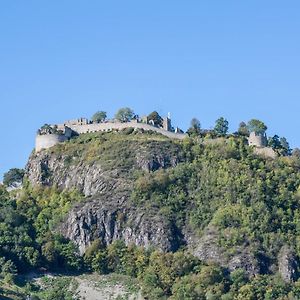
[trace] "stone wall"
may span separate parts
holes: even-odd
[[[262,156],[266,158],[270,158],[275,159],[277,156],[276,152],[273,149],[269,147],[265,147],[259,148],[255,147],[257,148],[254,148],[254,153],[258,155]]]
[[[188,135],[184,134],[167,131],[163,129],[152,126],[148,124],[140,123],[135,120],[134,121],[123,123],[115,122],[97,123],[82,125],[68,125],[71,129],[79,134],[87,133],[92,132],[106,131],[117,130],[121,130],[127,128],[143,129],[147,131],[151,130],[161,134],[170,138],[179,139],[183,139]]]
[[[70,130],[71,130],[79,134],[94,132],[104,131],[121,130],[126,128],[143,129],[147,131],[151,130],[161,134],[170,138],[179,139],[184,139],[187,135],[182,133],[178,133],[167,131],[163,129],[152,126],[148,124],[140,123],[135,120],[125,123],[114,122],[98,123],[87,124],[81,125],[68,123],[67,127],[63,124],[57,125],[58,129],[63,130],[65,135],[50,134],[46,135],[36,135],[36,145],[35,149],[37,153],[39,150],[50,148],[58,143],[63,142],[67,140],[71,137]]]
[[[36,136],[35,147],[36,152],[40,151],[40,150],[49,148],[59,143],[63,142],[67,140],[67,137],[63,135],[55,134],[48,134],[44,135],[38,135]]]
[[[264,147],[268,146],[267,145],[267,138],[265,134],[258,134],[254,132],[251,132],[249,137],[248,140],[249,146]]]

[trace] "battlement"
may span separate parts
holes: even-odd
[[[92,123],[86,118],[79,118],[77,119],[65,121],[64,125],[66,126],[79,125],[86,125]]]
[[[147,131],[153,131],[173,139],[177,139],[182,140],[188,136],[181,129],[177,127],[174,129],[171,123],[171,119],[168,117],[163,118],[160,126],[155,125],[153,120],[149,120],[148,117],[136,117],[128,122],[122,122],[115,120],[110,120],[99,123],[92,122],[85,118],[81,118],[73,120],[65,121],[64,123],[55,125],[44,125],[38,132],[35,143],[35,148],[36,152],[52,147],[57,144],[68,140],[77,135],[96,132],[116,131],[123,130],[127,128],[140,129]],[[255,152],[265,149],[266,155],[271,156],[269,152],[274,151],[270,148],[267,148],[267,138],[266,134],[262,134],[251,132],[248,141],[249,146],[253,146],[258,150]]]
[[[101,132],[127,129],[125,128],[142,129],[148,131],[154,131],[170,138],[179,139],[184,139],[187,135],[183,133],[183,131],[177,127],[174,131],[171,123],[171,119],[167,117],[163,119],[162,127],[155,126],[151,121],[144,117],[143,119],[136,118],[128,122],[123,123],[115,120],[106,121],[101,123],[95,123],[88,121],[88,119],[83,118],[67,121],[62,124],[54,125],[50,126],[50,131],[48,124],[46,134],[39,130],[39,131],[36,137],[36,144],[35,148],[36,152],[52,147],[57,144],[65,141],[69,139],[75,135],[88,133],[95,132]],[[54,134],[51,129],[55,128]]]
[[[268,143],[266,134],[260,134],[255,132],[251,132],[249,137],[248,140],[249,146],[253,146],[261,148],[266,147],[267,147],[267,143]]]

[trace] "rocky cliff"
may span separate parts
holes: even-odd
[[[140,171],[152,172],[164,168],[174,167],[183,159],[180,146],[166,139],[161,139],[151,138],[144,140],[127,140],[125,136],[119,135],[124,138],[114,140],[100,139],[106,135],[100,133],[94,141],[89,140],[81,145],[80,140],[59,145],[47,150],[32,154],[26,166],[26,176],[33,185],[41,185],[48,186],[54,185],[61,189],[76,189],[82,192],[86,196],[90,196],[103,193],[113,192],[124,189],[129,189],[134,179],[133,172]]]
[[[158,140],[154,137],[143,141],[138,140],[134,143],[127,144],[126,137],[120,144],[120,139],[112,143],[102,144],[97,150],[97,157],[88,160],[91,145],[77,149],[69,149],[65,151],[64,145],[59,145],[51,149],[32,154],[26,167],[26,175],[32,185],[56,186],[61,189],[76,189],[82,192],[86,198],[84,202],[72,209],[58,229],[64,236],[74,241],[78,245],[81,255],[96,237],[101,239],[104,244],[109,244],[118,239],[122,239],[128,244],[132,243],[146,247],[153,246],[164,251],[170,251],[178,249],[179,245],[178,238],[175,226],[166,220],[155,210],[150,211],[141,207],[135,207],[129,200],[135,177],[133,172],[153,172],[157,170],[174,167],[183,159],[180,146],[167,139]],[[117,149],[120,156],[111,153]],[[72,148],[71,142],[67,147]]]
[[[118,239],[124,240],[127,245],[134,244],[148,248],[152,246],[163,251],[173,251],[178,249],[179,243],[176,228],[159,214],[129,205],[128,196],[126,192],[118,192],[111,194],[106,194],[95,196],[84,204],[73,208],[59,228],[59,231],[66,237],[74,241],[78,246],[81,254],[83,254],[88,246],[96,239],[100,239],[103,243],[107,245]]]
[[[235,245],[229,253],[220,243],[220,230],[209,221],[201,230],[195,229],[187,218],[195,208],[194,194],[201,199],[201,194],[210,195],[206,199],[212,199],[214,191],[208,188],[221,186],[222,192],[216,195],[217,202],[232,196],[234,203],[239,196],[235,190],[241,189],[241,182],[234,188],[233,179],[242,177],[237,170],[239,156],[231,144],[226,142],[226,149],[219,145],[211,145],[205,163],[199,166],[189,161],[193,155],[193,151],[204,153],[201,145],[195,145],[188,151],[183,151],[184,142],[173,141],[155,134],[130,134],[126,133],[107,133],[84,135],[71,141],[31,155],[26,168],[26,175],[32,185],[55,186],[61,189],[76,189],[82,192],[84,199],[70,210],[56,230],[76,244],[82,255],[95,239],[99,239],[107,245],[121,238],[128,245],[133,243],[147,248],[154,247],[163,251],[174,251],[182,247],[188,247],[192,253],[203,261],[217,263],[227,268],[231,271],[241,268],[249,275],[279,271],[285,281],[292,281],[296,276],[297,263],[294,254],[284,248],[278,255],[278,260],[267,264],[247,242]],[[181,177],[176,181],[175,175],[169,172],[166,180],[173,191],[167,196],[161,196],[166,188],[161,177],[155,184],[146,181],[142,184],[155,186],[161,191],[155,202],[145,199],[137,205],[131,197],[137,179],[146,174],[154,174],[160,170],[178,169]],[[225,169],[232,165],[232,170],[226,175],[231,183],[226,186],[212,180],[219,168],[213,161],[219,159],[227,163]],[[180,205],[174,208],[175,214],[182,215],[179,221],[170,214],[169,210],[172,205],[172,198],[183,194],[181,202],[186,202],[184,214]],[[187,165],[189,170],[193,168],[200,174],[191,180],[180,168],[181,164]],[[252,173],[243,169],[246,185],[251,187]],[[208,215],[209,207],[213,202],[205,204],[202,199],[197,205],[204,206],[204,213]],[[256,197],[257,192],[243,192],[245,198]],[[244,156],[246,150],[240,144],[239,149]],[[157,203],[171,203],[168,208]],[[193,192],[186,191],[188,186]],[[192,199],[190,203],[185,199]],[[183,189],[178,188],[184,184]],[[228,227],[232,226],[229,221]]]

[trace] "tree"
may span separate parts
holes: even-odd
[[[249,136],[249,131],[246,123],[245,122],[241,122],[239,125],[238,132],[239,135],[244,136]]]
[[[16,275],[17,275],[17,271],[16,267],[12,261],[10,260],[5,261],[2,257],[1,259],[1,265],[0,269],[1,271],[0,276],[5,279],[5,281],[9,283],[13,283],[14,280]]]
[[[280,140],[278,135],[274,135],[274,136],[269,138],[268,141],[268,146],[275,150],[277,150],[281,148],[281,145]]]
[[[92,121],[95,123],[100,123],[106,120],[107,116],[107,113],[103,111],[99,111],[95,113],[92,117]]]
[[[281,137],[280,140],[281,147],[282,151],[282,155],[283,155],[287,156],[292,154],[292,151],[286,138],[285,137]]]
[[[54,241],[48,241],[42,246],[41,251],[43,256],[46,260],[48,264],[55,266],[57,266],[57,262],[58,258],[59,255],[57,250],[56,250]]]
[[[163,118],[155,111],[154,111],[148,115],[148,120],[150,121],[151,119],[154,123],[154,125],[158,126],[162,126],[163,124]]]
[[[9,187],[17,187],[21,185],[22,183],[25,172],[23,169],[13,168],[4,174],[3,181],[4,185],[8,186]]]
[[[124,275],[124,267],[121,263],[125,261],[124,258],[126,254],[127,250],[127,248],[124,242],[120,240],[116,240],[111,244],[107,247],[108,255],[107,253],[108,265],[109,271],[110,271],[118,273],[123,273]]]
[[[267,130],[267,126],[261,121],[256,119],[251,119],[248,123],[247,125],[249,132],[254,132],[258,134],[265,134],[266,130]]]
[[[268,146],[272,147],[275,150],[281,155],[286,156],[291,155],[291,150],[288,142],[286,138],[285,137],[281,137],[281,139],[278,135],[274,135],[271,139],[270,137],[268,141]]]
[[[191,120],[190,127],[187,131],[188,135],[191,136],[197,136],[201,134],[201,126],[200,121],[196,118],[194,118]]]
[[[134,114],[133,110],[127,107],[119,109],[115,115],[115,119],[116,119],[121,122],[127,122],[131,121],[134,116]]]
[[[215,125],[214,130],[216,134],[223,136],[227,134],[229,127],[229,122],[223,117],[219,117],[221,118],[217,119]]]
[[[232,282],[232,286],[231,289],[236,290],[236,291],[240,289],[240,287],[246,284],[248,280],[247,275],[245,271],[246,270],[239,268],[241,269],[237,269],[232,272],[231,271],[230,278]]]

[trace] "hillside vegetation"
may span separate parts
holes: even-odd
[[[8,193],[4,186],[0,186],[0,272],[3,296],[8,287],[18,283],[22,293],[35,295],[41,299],[71,299],[70,290],[51,289],[46,293],[28,282],[20,283],[17,275],[43,268],[49,271],[78,273],[95,272],[102,274],[117,273],[137,278],[143,295],[149,299],[300,299],[299,261],[300,249],[300,160],[298,156],[279,156],[275,159],[268,159],[255,155],[243,136],[227,136],[211,140],[196,136],[180,141],[174,141],[155,133],[146,133],[130,130],[120,132],[86,134],[32,156],[29,161],[22,189]],[[73,227],[80,218],[85,221],[84,235],[86,240]],[[111,219],[105,230],[97,223],[106,222],[109,215]],[[152,233],[151,221],[160,230]],[[106,237],[109,227],[114,226],[110,238]],[[100,222],[99,211],[105,210],[105,214]],[[85,254],[79,255],[79,246],[83,247]]]

